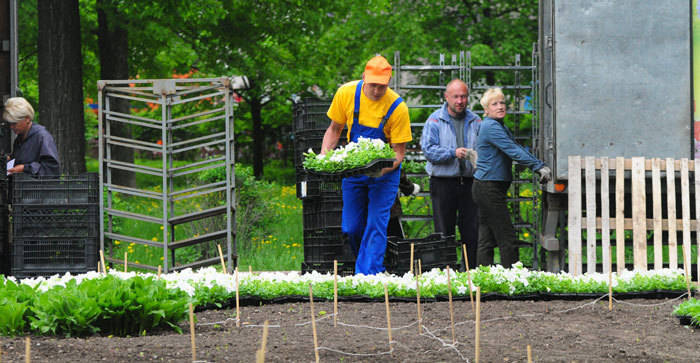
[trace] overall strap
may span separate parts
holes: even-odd
[[[398,106],[400,104],[404,101],[401,97],[398,97],[391,105],[386,114],[383,118],[379,126],[379,128],[383,128],[384,125],[391,116],[395,110]]]
[[[363,80],[360,80],[357,85],[356,87],[354,99],[353,123],[353,125],[359,125],[359,120],[360,102]]]

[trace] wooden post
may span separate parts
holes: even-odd
[[[663,266],[663,252],[662,229],[662,207],[661,188],[660,165],[661,160],[655,157],[652,161],[652,189],[653,211],[653,233],[654,269],[661,269]]]
[[[223,255],[222,249],[220,244],[217,244],[219,254],[220,258],[220,262],[222,267],[222,272],[225,274],[227,274],[227,270],[225,262]]]
[[[334,327],[337,327],[338,303],[337,284],[337,260],[334,260]]]
[[[479,286],[477,286],[476,299],[476,305],[475,328],[475,362],[477,363],[479,362],[480,348],[480,297],[481,291]]]
[[[160,278],[161,274],[162,266],[160,265],[158,265],[157,277]]]
[[[418,272],[419,276],[422,275],[422,272],[421,259],[418,259]]]
[[[669,268],[674,269],[678,269],[677,237],[676,215],[675,182],[675,176],[674,161],[671,157],[666,159],[667,185],[667,205],[668,231]]]
[[[468,279],[468,284],[470,300],[472,308],[473,313],[475,309],[474,305],[474,302],[472,290],[472,282],[470,274],[469,261],[467,252],[466,247],[463,243],[462,248],[465,261],[466,270]]]
[[[688,265],[688,264],[684,262],[687,261],[686,256],[687,253],[685,244],[683,244],[682,248],[684,265],[683,263],[684,268],[684,272],[687,289],[688,296],[688,300],[692,300],[692,296],[690,288],[689,266]]]
[[[124,252],[124,272],[127,272],[128,260],[128,252]]]
[[[609,195],[609,166],[607,157],[603,157],[600,159],[601,165],[600,171],[601,185],[600,191],[601,199],[601,237],[603,261],[603,271],[608,272],[611,267],[610,229],[610,212],[609,208],[610,202]]]
[[[385,305],[386,306],[387,326],[388,335],[390,350],[391,348],[392,341],[391,322],[390,308],[389,306],[388,291],[387,286],[388,285],[384,284]]]
[[[612,291],[612,271],[610,271],[608,272],[609,276],[609,311],[612,311],[613,289]]]
[[[695,164],[694,173],[695,177],[695,199],[696,221],[696,236],[700,236],[700,157],[694,160]],[[700,252],[698,252],[697,255],[697,269],[698,279],[700,282]],[[700,251],[700,242],[700,238],[696,238],[696,246],[698,247],[698,251]]]
[[[414,274],[413,266],[414,256],[414,243],[411,243],[410,246],[410,273],[413,274]]]
[[[636,270],[647,271],[647,266],[646,211],[645,167],[644,166],[645,162],[643,157],[632,157],[632,211],[633,233],[634,269]]]
[[[455,332],[454,325],[454,313],[452,299],[450,268],[448,265],[446,268],[447,272],[447,276],[448,296],[449,308],[451,325],[451,329],[453,344],[457,343],[456,342]]]
[[[256,363],[264,363],[265,360],[266,344],[268,333],[269,326],[269,321],[265,320],[263,328],[263,331],[261,343],[261,347],[258,351],[256,355]]]
[[[311,315],[312,326],[313,338],[315,358],[315,361],[318,363],[320,360],[318,350],[317,334],[315,322],[315,318],[313,298],[312,284],[309,284],[310,309]]]
[[[573,275],[578,275],[582,273],[581,248],[581,167],[580,163],[581,161],[579,156],[568,156],[568,170],[569,182],[568,187],[569,191],[568,206],[568,240],[569,262],[569,272]]]
[[[682,217],[682,227],[683,249],[689,253],[683,256],[683,264],[688,266],[688,272],[690,272],[691,256],[690,257],[691,239],[690,216],[689,176],[688,159],[683,157],[681,160],[681,179]]]
[[[236,325],[238,327],[240,327],[241,318],[240,314],[239,293],[239,280],[238,267],[236,267],[235,270],[235,276],[236,296],[236,318],[237,316]]]
[[[611,264],[609,267],[608,265],[609,283],[609,311],[612,311],[612,302],[613,298],[612,283],[612,271]],[[611,263],[611,261],[607,261],[610,263]],[[609,245],[608,248],[611,248]],[[611,254],[611,251],[608,252]]]
[[[527,359],[528,363],[532,363],[532,352],[531,347],[528,343],[527,348]]]
[[[616,187],[615,191],[616,199],[616,259],[617,272],[618,274],[625,269],[625,261],[624,257],[625,247],[624,210],[624,197],[625,193],[624,190],[625,178],[624,157],[616,157]]]
[[[419,336],[422,332],[422,326],[421,328],[422,323],[421,308],[420,287],[420,279],[419,281],[420,276],[416,276],[416,286],[417,296],[416,294],[417,300],[417,312],[418,326],[418,330]]]
[[[249,273],[252,277],[252,265],[249,265]]]
[[[596,230],[596,181],[595,158],[591,156],[585,156],[585,176],[586,212],[586,223],[587,239],[586,243],[587,251],[587,272],[596,272],[596,262],[597,258],[596,253]]]
[[[193,306],[190,302],[189,307],[189,322],[191,341],[192,360],[193,362],[197,360],[196,357],[196,349],[195,334],[194,317]]]

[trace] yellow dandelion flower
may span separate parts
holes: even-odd
[[[115,240],[114,243],[115,245],[119,245],[121,242],[119,240]]]
[[[162,257],[161,255],[160,260],[163,261],[164,259],[163,255]]]
[[[164,230],[164,226],[161,225],[160,228],[160,230]]]
[[[153,241],[157,241],[158,240],[157,237],[153,237],[152,240]]]

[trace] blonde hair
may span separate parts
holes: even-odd
[[[34,119],[34,110],[31,105],[27,100],[22,97],[14,97],[9,99],[4,103],[3,119],[10,123],[16,123],[21,121],[28,117],[29,117],[30,121]]]
[[[505,99],[505,97],[503,93],[501,88],[497,87],[493,87],[495,88],[490,88],[486,91],[484,93],[481,99],[480,98],[480,103],[482,106],[484,110],[484,115],[488,117],[487,111],[487,107],[493,99],[497,98],[501,98]]]

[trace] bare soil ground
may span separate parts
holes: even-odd
[[[527,345],[531,347],[534,362],[632,361],[637,362],[700,362],[700,329],[680,325],[678,319],[670,314],[681,299],[637,299],[616,301],[612,312],[608,311],[607,298],[599,300],[569,301],[486,301],[481,303],[480,324],[480,362],[527,362]],[[438,362],[475,361],[475,316],[469,301],[454,302],[455,341],[453,345],[449,306],[447,302],[422,303],[424,324],[420,333],[417,324],[417,307],[415,303],[390,303],[393,343],[389,344],[385,303],[340,302],[339,306],[338,325],[334,327],[333,302],[318,302],[314,303],[320,360],[324,362],[332,361],[365,362]],[[241,307],[242,327],[235,327],[235,309],[209,310],[196,313],[196,357],[198,361],[217,362],[254,362],[262,340],[263,324],[266,319],[270,323],[265,360],[273,362],[315,362],[313,337],[309,303],[289,303]],[[137,362],[146,361],[187,362],[192,360],[189,325],[186,321],[182,326],[184,334],[165,331],[146,336],[121,338],[98,336],[83,338],[31,337],[31,361],[36,362]],[[23,362],[25,358],[25,338],[0,339],[3,362]]]

